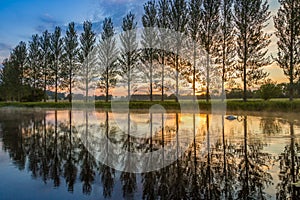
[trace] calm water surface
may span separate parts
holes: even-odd
[[[43,110],[9,109],[0,109],[0,199],[300,199],[300,184],[296,184],[300,179],[300,124],[296,114],[252,113],[232,113],[239,116],[238,120],[229,121],[224,119],[224,115],[165,113],[120,113],[114,114],[103,111],[98,111],[94,113],[98,120],[90,121],[86,120],[84,126],[76,120],[81,116],[80,112],[65,110]],[[115,155],[121,149],[133,152],[154,152],[161,148],[172,147],[176,150],[181,150],[180,158],[164,168],[146,173],[130,173],[114,169],[104,164],[91,153],[89,146],[94,145],[93,140],[84,140],[91,137],[91,131],[96,124],[99,128],[95,138],[107,137],[116,147],[111,155]],[[126,158],[115,158],[105,158],[118,160],[123,165],[118,167],[126,169]],[[167,161],[170,157],[165,156],[154,159],[162,163]],[[106,143],[100,143],[96,148],[107,149]],[[193,137],[178,143],[178,138],[184,138],[188,135]],[[86,130],[83,138],[81,130]]]

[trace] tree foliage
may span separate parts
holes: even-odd
[[[171,47],[172,53],[170,57],[169,58],[169,63],[171,66],[175,71],[175,93],[176,97],[180,96],[179,95],[179,78],[180,68],[181,68],[186,65],[185,64],[180,58],[183,52],[184,41],[184,37],[187,32],[188,16],[188,9],[187,2],[184,0],[175,0],[170,2],[169,24],[169,26],[171,30],[176,32],[177,33],[173,35],[174,37],[170,39],[172,42]],[[177,98],[175,99],[178,100]]]
[[[165,84],[164,86],[165,78],[165,74],[166,56],[167,58],[169,52],[165,51],[165,49],[168,49],[169,42],[168,41],[167,34],[167,30],[169,27],[169,11],[170,13],[169,4],[170,0],[159,0],[157,8],[157,26],[159,29],[159,34],[160,42],[159,44],[160,46],[158,54],[159,58],[159,62],[161,65],[161,83],[159,84],[160,83],[156,84],[160,87],[161,93],[161,100],[164,101],[165,89]]]
[[[264,84],[260,86],[260,88],[258,92],[261,98],[265,100],[269,100],[269,99],[278,97],[281,93],[281,89],[274,81],[273,83],[270,79],[268,80]]]
[[[192,49],[193,63],[193,67],[191,71],[193,79],[192,77],[193,96],[195,97],[196,93],[196,79],[199,80],[199,60],[202,52],[199,52],[201,29],[201,24],[202,16],[201,12],[202,0],[191,0],[189,4],[189,19],[188,28],[189,34],[192,40]]]
[[[122,28],[123,32],[120,36],[121,44],[119,61],[120,63],[120,69],[121,73],[123,76],[123,81],[127,83],[127,97],[129,101],[129,99],[133,90],[134,92],[134,88],[132,88],[132,84],[134,75],[134,70],[136,69],[139,56],[136,30],[137,24],[136,20],[135,19],[135,15],[130,12],[130,13],[126,15],[123,19]]]
[[[247,90],[247,87],[257,83],[268,75],[264,70],[263,67],[269,65],[270,63],[268,59],[266,59],[267,50],[266,47],[268,47],[271,41],[270,40],[271,35],[264,32],[264,28],[266,28],[270,15],[269,6],[267,1],[257,0],[250,0],[246,1],[242,0],[236,0],[234,6],[234,19],[237,32],[236,33],[238,62],[236,66],[236,69],[242,79],[244,87],[244,101],[248,100],[246,94]]]
[[[294,94],[294,81],[298,78],[299,74],[300,66],[300,49],[299,51],[300,45],[300,0],[279,0],[280,6],[279,11],[278,9],[277,14],[274,18],[274,24],[276,29],[275,33],[278,39],[277,45],[278,49],[277,57],[275,59],[279,66],[283,69],[284,73],[288,78],[290,83],[289,96],[290,100],[293,100]]]
[[[158,56],[158,51],[157,50],[159,42],[158,37],[158,32],[155,27],[156,27],[157,23],[157,11],[155,3],[155,1],[148,1],[144,6],[144,14],[142,17],[142,22],[144,29],[142,35],[142,39],[141,43],[142,45],[141,60],[143,63],[143,71],[146,76],[147,80],[149,80],[150,100],[151,102],[153,99],[153,90],[155,74],[154,68],[155,70],[155,61],[157,60]]]
[[[232,13],[233,5],[233,0],[221,0],[220,9],[220,33],[219,42],[218,40],[219,45],[217,59],[217,63],[219,63],[221,67],[222,83],[222,98],[224,101],[225,95],[225,83],[230,80],[230,78],[234,79],[234,69],[236,54],[235,37],[235,33],[233,19],[233,11]]]
[[[68,86],[69,96],[69,102],[73,101],[72,100],[72,89],[74,85],[75,80],[74,79],[75,73],[77,72],[78,68],[79,50],[78,45],[79,47],[78,37],[77,33],[75,29],[75,24],[76,23],[73,22],[69,23],[68,28],[66,32],[66,36],[64,38],[64,64],[63,68],[62,73],[61,73],[63,77],[62,84],[63,88]]]
[[[206,92],[206,101],[209,101],[210,95],[211,81],[211,77],[216,74],[214,74],[213,66],[215,63],[216,56],[217,52],[217,48],[216,45],[218,45],[218,38],[220,35],[218,34],[218,30],[220,25],[219,16],[220,4],[220,0],[204,0],[203,3],[202,11],[201,30],[201,43],[203,47],[206,52],[206,62],[204,74],[205,74]]]
[[[100,63],[100,81],[99,83],[100,89],[104,89],[106,96],[105,100],[108,102],[109,96],[109,91],[116,83],[116,77],[118,72],[117,69],[118,54],[118,50],[116,46],[116,39],[114,38],[115,32],[113,24],[111,18],[105,18],[103,22],[103,30],[101,34],[101,38],[98,49],[99,49],[99,55],[98,55]]]
[[[0,83],[3,93],[1,93],[2,99],[21,101],[26,94],[25,87],[31,94],[31,99],[35,100],[41,88],[44,94],[43,100],[46,101],[50,92],[55,91],[54,99],[58,102],[58,89],[68,91],[69,101],[72,101],[73,91],[81,90],[85,91],[85,101],[89,99],[89,91],[99,89],[104,93],[108,102],[110,90],[115,86],[118,78],[128,87],[127,93],[128,97],[137,90],[135,82],[149,80],[146,91],[145,86],[140,84],[142,90],[150,93],[150,101],[157,91],[161,91],[161,101],[172,88],[175,90],[173,96],[179,96],[181,91],[185,91],[186,86],[192,88],[194,98],[199,91],[206,96],[207,102],[213,96],[220,95],[214,84],[213,78],[222,76],[222,82],[216,83],[218,88],[222,83],[222,97],[225,98],[225,89],[238,78],[242,79],[244,89],[243,100],[247,100],[248,87],[259,86],[268,75],[263,68],[271,63],[266,54],[271,35],[265,32],[270,16],[268,1],[264,0],[188,0],[149,0],[144,6],[144,11],[141,21],[144,28],[140,35],[137,34],[137,20],[135,15],[131,12],[123,18],[122,29],[118,42],[111,18],[106,18],[103,23],[100,41],[96,41],[96,32],[92,30],[92,23],[88,21],[83,22],[83,30],[79,37],[77,33],[77,27],[74,22],[68,24],[65,36],[61,32],[61,28],[57,26],[51,32],[45,31],[40,35],[33,35],[28,44],[21,42],[12,51],[10,56],[4,63],[4,67],[1,71]],[[299,0],[278,0],[281,6],[274,20],[278,42],[278,54],[275,59],[290,81],[288,89],[291,101],[294,95],[295,83],[299,77],[300,55],[299,51],[300,39],[300,5]],[[141,49],[137,40],[141,40]],[[186,40],[188,37],[192,43]]]
[[[97,76],[97,68],[95,58],[95,52],[93,51],[95,47],[96,39],[96,35],[94,31],[92,29],[92,23],[89,21],[85,21],[83,25],[84,30],[80,37],[80,57],[81,67],[79,75],[79,83],[78,87],[84,91],[85,93],[85,101],[88,101],[89,95],[89,91],[90,89],[95,87],[95,82],[94,80]]]
[[[63,52],[63,39],[61,36],[61,28],[59,27],[55,27],[55,31],[54,32],[51,36],[50,44],[51,52],[52,64],[51,62],[50,68],[51,72],[50,72],[53,77],[54,86],[55,92],[55,102],[57,102],[58,98],[57,93],[59,85],[58,85],[60,80],[59,80],[61,76],[60,76],[62,69],[62,64],[63,58],[62,60]]]

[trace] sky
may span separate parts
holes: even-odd
[[[112,17],[115,26],[120,27],[123,17],[130,11],[137,15],[139,25],[141,25],[141,18],[143,11],[143,4],[148,0],[25,0],[1,0],[0,3],[0,63],[2,63],[3,59],[9,56],[9,52],[21,41],[28,42],[33,34],[40,34],[46,29],[52,32],[56,26],[60,26],[64,32],[69,22],[75,21],[78,31],[82,30],[82,21],[89,20],[93,22],[93,28],[97,33],[101,33],[101,28],[102,22],[105,17]],[[274,63],[265,69],[270,73],[270,77],[278,82],[287,81],[283,74],[282,70]],[[277,0],[269,0],[271,15],[274,16],[279,6]],[[269,55],[276,56],[276,38],[273,34],[272,38],[272,42],[269,48]],[[273,21],[271,18],[267,31],[270,33],[274,33]]]

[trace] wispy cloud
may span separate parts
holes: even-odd
[[[12,49],[11,45],[1,42],[0,43],[0,66],[1,64],[2,63],[4,59],[8,57],[10,52]]]
[[[115,26],[121,26],[122,20],[125,15],[130,12],[130,11],[136,15],[136,19],[138,20],[138,23],[140,23],[140,19],[142,15],[143,11],[143,7],[144,3],[148,0],[112,0],[108,1],[104,0],[98,0],[98,8],[102,8],[104,10],[102,15],[106,16],[107,17],[112,17],[112,18],[114,22]]]
[[[59,23],[60,21],[56,19],[52,16],[46,13],[45,14],[39,17],[39,20],[44,23],[47,24],[54,25]]]
[[[60,25],[61,24],[63,23],[60,20],[56,19],[52,16],[46,13],[38,17],[39,24],[35,27],[35,30],[38,32],[42,32],[46,30],[50,30],[50,31],[54,29],[55,27]]]
[[[8,44],[0,42],[0,51],[6,50],[10,50],[13,48]]]

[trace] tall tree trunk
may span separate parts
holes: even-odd
[[[47,80],[46,76],[46,72],[44,72],[44,101],[45,103],[47,98],[46,87],[47,83],[46,78]]]
[[[180,156],[179,153],[179,144],[180,146],[179,139],[179,117],[177,112],[176,115],[176,156],[177,160],[178,160]]]
[[[55,102],[59,101],[58,100],[58,96],[57,92],[58,88],[58,77],[57,73],[58,73],[56,69],[55,80]]]
[[[247,63],[248,51],[247,47],[248,49],[247,42],[247,27],[246,22],[247,24],[245,13],[245,9],[243,12],[244,18],[243,16],[244,22],[244,33],[243,35],[244,49],[243,68],[243,79],[244,77],[243,84],[244,88],[243,95],[243,101],[246,102],[247,100]]]
[[[105,102],[108,102],[109,96],[109,75],[108,64],[106,67],[106,95]]]
[[[294,31],[295,20],[294,11],[294,1],[292,1],[291,16],[291,21],[292,21],[290,25],[291,27],[290,26],[291,31],[290,32],[290,43],[291,41],[290,48],[290,78],[289,95],[289,100],[292,101],[293,101],[294,91],[294,62],[293,58],[294,48],[294,42],[295,38]]]
[[[36,71],[34,68],[34,73],[33,80],[34,78],[33,83],[34,81],[33,86],[33,100],[36,101],[36,79],[37,81],[36,75]]]
[[[86,77],[85,84],[85,102],[88,102],[88,83],[89,73],[88,75],[89,71],[88,67],[89,68],[88,62],[88,58],[86,58],[87,60],[86,75],[85,79]]]
[[[222,102],[224,102],[226,94],[225,93],[225,81],[226,65],[226,58],[227,60],[226,55],[226,29],[223,35],[223,48],[222,52],[223,50],[222,55],[223,53],[222,58],[223,56],[222,61],[222,95],[221,99],[222,97]]]
[[[161,85],[162,83],[161,88],[161,100],[163,103],[164,99],[164,80],[165,76],[164,78],[165,64],[165,52],[163,49],[162,62],[162,78],[161,76],[162,80],[162,81]]]
[[[71,104],[72,100],[72,66],[69,67],[71,67],[69,71],[69,101]]]
[[[150,100],[152,103],[153,99],[153,54],[152,49],[151,47],[150,54]]]
[[[206,74],[207,83],[206,90],[206,102],[209,102],[210,96],[210,59],[209,61],[210,56],[210,52],[208,50],[207,54],[207,58],[205,59],[207,59]]]
[[[193,45],[193,102],[197,101],[196,100],[196,91],[195,93],[196,89],[196,85],[195,87],[196,81],[196,59],[197,55],[196,48],[196,42],[194,42]]]
[[[176,95],[175,99],[176,97],[175,101],[178,102],[179,92],[179,79],[178,81],[179,75],[179,59],[178,52],[179,54],[178,48],[175,56],[175,70],[176,70],[175,74],[176,84],[175,86],[176,88],[175,96]]]
[[[129,69],[127,73],[128,83],[127,81],[128,86],[127,84],[128,87],[127,94],[128,92],[127,97],[128,101],[130,101],[130,97],[131,85],[131,76],[130,67],[130,63],[128,69]]]

